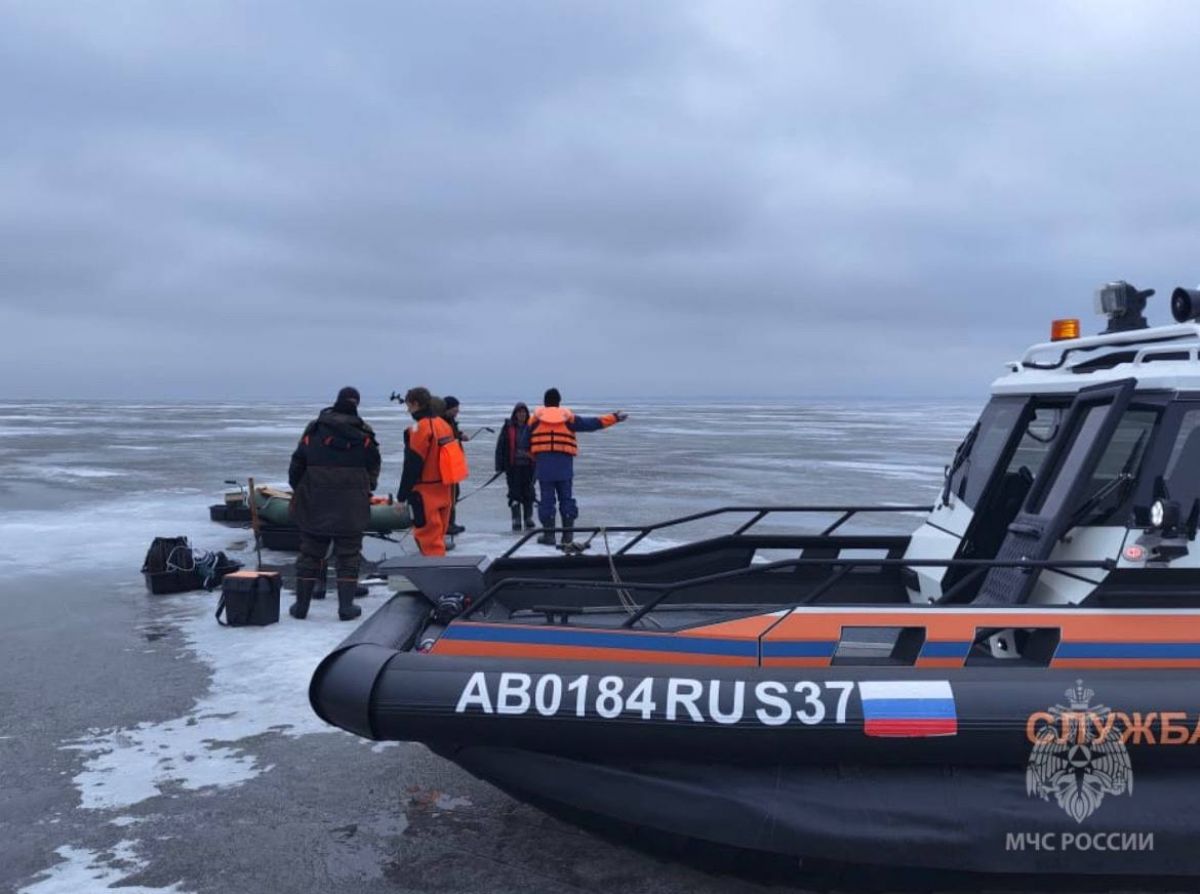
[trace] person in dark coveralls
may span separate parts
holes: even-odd
[[[579,509],[573,496],[573,461],[578,452],[576,434],[607,428],[626,419],[628,414],[620,411],[597,417],[578,417],[568,408],[561,406],[561,395],[557,388],[549,388],[544,395],[544,405],[535,409],[531,426],[531,452],[534,456],[539,495],[539,519],[543,528],[554,528],[556,498],[559,505],[563,524],[562,542],[567,545],[573,541],[573,528]],[[539,544],[554,545],[555,541],[553,531],[546,531],[538,539]]]
[[[525,403],[519,401],[501,429],[497,440],[495,452],[495,471],[505,473],[508,490],[508,501],[512,515],[512,531],[522,531],[522,522],[525,528],[531,530],[536,526],[533,517],[534,491],[534,462],[530,447],[531,430],[529,409]]]
[[[456,396],[448,395],[443,399],[445,407],[443,418],[449,423],[456,439],[461,443],[465,443],[470,440],[469,436],[461,431],[458,421],[458,417],[460,410],[460,401]],[[465,532],[465,527],[456,523],[456,509],[460,494],[460,486],[456,484],[452,488],[452,501],[450,520],[447,530],[447,534],[452,536]]]
[[[361,615],[361,609],[353,603],[357,588],[363,536],[370,519],[370,497],[377,484],[381,466],[380,449],[373,429],[358,415],[359,393],[354,387],[342,387],[333,406],[322,410],[317,419],[309,423],[291,459],[288,478],[294,493],[291,510],[301,534],[297,563],[296,601],[288,610],[294,618],[305,619],[319,574],[324,574],[324,558],[332,541],[336,565],[339,619],[349,621]]]

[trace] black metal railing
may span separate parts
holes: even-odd
[[[1048,560],[856,558],[799,558],[754,565],[673,582],[645,582],[513,577],[503,579],[488,587],[460,617],[465,620],[480,610],[502,590],[516,586],[532,588],[653,592],[657,595],[648,602],[635,608],[621,626],[631,627],[677,592],[691,588],[784,569],[806,567],[828,567],[832,573],[800,599],[791,603],[780,603],[781,607],[796,608],[814,601],[856,568],[970,568],[970,572],[930,604],[943,604],[948,602],[982,574],[994,568],[1028,568],[1039,573],[1043,570],[1094,569],[1109,571],[1116,567],[1115,560]],[[920,608],[922,604],[912,604],[912,608]]]
[[[775,506],[721,507],[646,525],[614,526],[591,526],[575,527],[571,529],[576,535],[617,534],[635,533],[634,537],[614,551],[614,555],[623,555],[648,535],[661,530],[720,515],[735,513],[748,513],[754,516],[731,532],[733,536],[742,535],[769,515],[778,513],[799,514],[838,514],[838,518],[815,536],[826,536],[830,535],[857,514],[930,512],[934,507],[927,505],[868,506]],[[543,528],[529,531],[504,553],[499,558],[510,558],[533,537],[546,531],[561,532],[563,528]]]

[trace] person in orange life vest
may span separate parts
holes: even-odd
[[[439,464],[439,452],[442,446],[455,440],[451,426],[431,409],[432,396],[427,388],[417,387],[409,390],[405,396],[405,405],[415,422],[404,434],[405,452],[397,499],[408,503],[412,512],[415,540],[422,555],[443,557],[446,553],[445,540],[452,504],[452,485],[442,482]]]
[[[606,428],[626,419],[628,415],[620,411],[597,417],[576,416],[570,409],[561,406],[561,396],[557,388],[549,388],[544,395],[544,405],[535,409],[530,425],[530,451],[534,457],[539,493],[539,520],[543,528],[554,528],[555,506],[557,498],[564,528],[562,539],[563,544],[572,542],[574,522],[578,515],[578,508],[573,496],[573,460],[578,451],[576,434]],[[555,541],[553,531],[546,531],[537,539],[540,544],[553,545]]]

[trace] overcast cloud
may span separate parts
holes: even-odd
[[[260,2],[0,2],[0,397],[254,397],[323,395],[348,382],[375,396],[420,382],[462,396],[535,398],[548,383],[582,396],[980,396],[1003,362],[1046,335],[1051,317],[1079,315],[1093,332],[1092,289],[1115,277],[1158,288],[1151,321],[1167,321],[1165,292],[1200,280],[1200,125],[1195,53],[1200,31],[1198,3],[768,2]]]

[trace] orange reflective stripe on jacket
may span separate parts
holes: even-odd
[[[533,414],[534,424],[531,437],[531,453],[536,456],[541,453],[552,452],[564,453],[574,456],[578,453],[576,434],[567,426],[575,417],[571,409],[560,407],[537,407]]]

